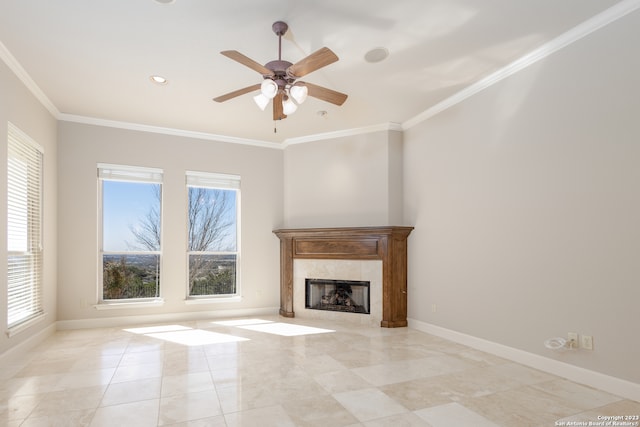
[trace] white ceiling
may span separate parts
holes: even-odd
[[[0,0],[0,52],[18,65],[50,101],[55,115],[65,120],[122,122],[267,142],[279,142],[318,134],[405,122],[609,8],[630,0],[278,0],[176,0],[171,4],[161,4],[153,0]],[[283,39],[282,58],[294,63],[323,46],[331,48],[341,60],[306,76],[302,79],[350,95],[342,107],[310,98],[292,115],[277,124],[276,134],[270,108],[260,112],[249,93],[223,103],[212,102],[213,97],[257,83],[263,79],[258,73],[219,54],[223,50],[237,50],[262,64],[277,58],[278,40],[270,28],[278,19],[289,23],[290,30]],[[391,53],[384,62],[372,64],[364,60],[365,53],[374,47],[386,47]],[[153,85],[148,78],[156,73],[170,80],[166,86]]]

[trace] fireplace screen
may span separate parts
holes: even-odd
[[[305,281],[305,308],[311,309],[370,314],[370,299],[369,294],[370,282],[366,281],[333,280],[325,279],[311,279],[307,278]]]

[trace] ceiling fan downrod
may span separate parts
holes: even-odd
[[[277,21],[272,26],[272,30],[278,37],[278,59],[265,64],[265,67],[272,71],[273,75],[269,77],[264,77],[271,79],[277,84],[280,91],[284,91],[287,84],[291,84],[295,79],[289,77],[286,72],[287,68],[291,66],[291,62],[282,60],[282,37],[288,30],[288,24],[281,21]]]
[[[282,37],[288,30],[288,25],[284,22],[280,21],[276,21],[272,26],[272,29],[274,33],[278,36],[279,40],[278,59],[280,62],[281,60],[281,55]]]

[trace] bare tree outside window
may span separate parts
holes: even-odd
[[[153,188],[154,196],[157,200],[158,204],[151,207],[145,217],[141,218],[136,225],[130,225],[130,230],[136,241],[141,247],[150,251],[154,251],[160,249],[161,237],[161,221],[159,208],[161,199],[161,189],[159,186]],[[129,243],[136,250],[138,247]]]
[[[229,294],[235,293],[236,256],[231,254],[236,252],[236,231],[235,192],[230,190],[196,187],[189,187],[188,230],[189,274],[189,296]]]
[[[236,193],[232,190],[189,186],[188,191],[188,208],[189,296],[231,294],[235,293],[236,262]],[[135,237],[136,243],[150,250],[160,245],[160,212],[153,207],[136,225],[131,227],[131,232]],[[158,191],[157,197],[161,198]]]

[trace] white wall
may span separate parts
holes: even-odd
[[[308,227],[401,225],[402,217],[402,137],[399,131],[380,131],[370,133],[293,145],[285,149],[285,225],[292,228]]]
[[[405,220],[416,227],[409,239],[409,317],[421,321],[548,357],[633,382],[640,383],[640,284],[640,79],[640,58],[635,41],[640,39],[640,13],[635,13],[550,56],[546,59],[405,132],[404,140]],[[594,336],[595,350],[557,354],[544,349],[543,341],[552,336],[565,336],[568,331]]]
[[[43,205],[43,298],[43,305],[46,315],[45,319],[9,339],[5,333],[7,326],[7,304],[6,300],[7,290],[7,245],[6,226],[0,227],[0,257],[3,261],[0,265],[0,305],[0,356],[9,349],[28,342],[34,337],[49,330],[56,320],[56,275],[57,261],[56,244],[57,165],[56,132],[57,122],[51,115],[17,78],[4,62],[0,60],[0,138],[2,149],[0,149],[0,223],[6,224],[7,206],[7,121],[11,122],[41,146],[44,150]]]
[[[83,324],[96,325],[95,320],[107,317],[140,316],[152,316],[201,311],[214,314],[229,310],[277,308],[279,304],[279,242],[272,230],[282,225],[283,210],[283,154],[281,150],[203,140],[66,122],[59,122],[59,241],[58,250],[60,255],[58,289],[59,321],[94,320]],[[165,300],[163,307],[99,311],[92,307],[97,301],[98,247],[97,177],[96,172],[97,162],[161,168],[164,172],[163,197],[163,259],[161,293]],[[185,305],[186,281],[186,200],[185,173],[189,170],[241,175],[241,287],[242,301],[201,305]]]

